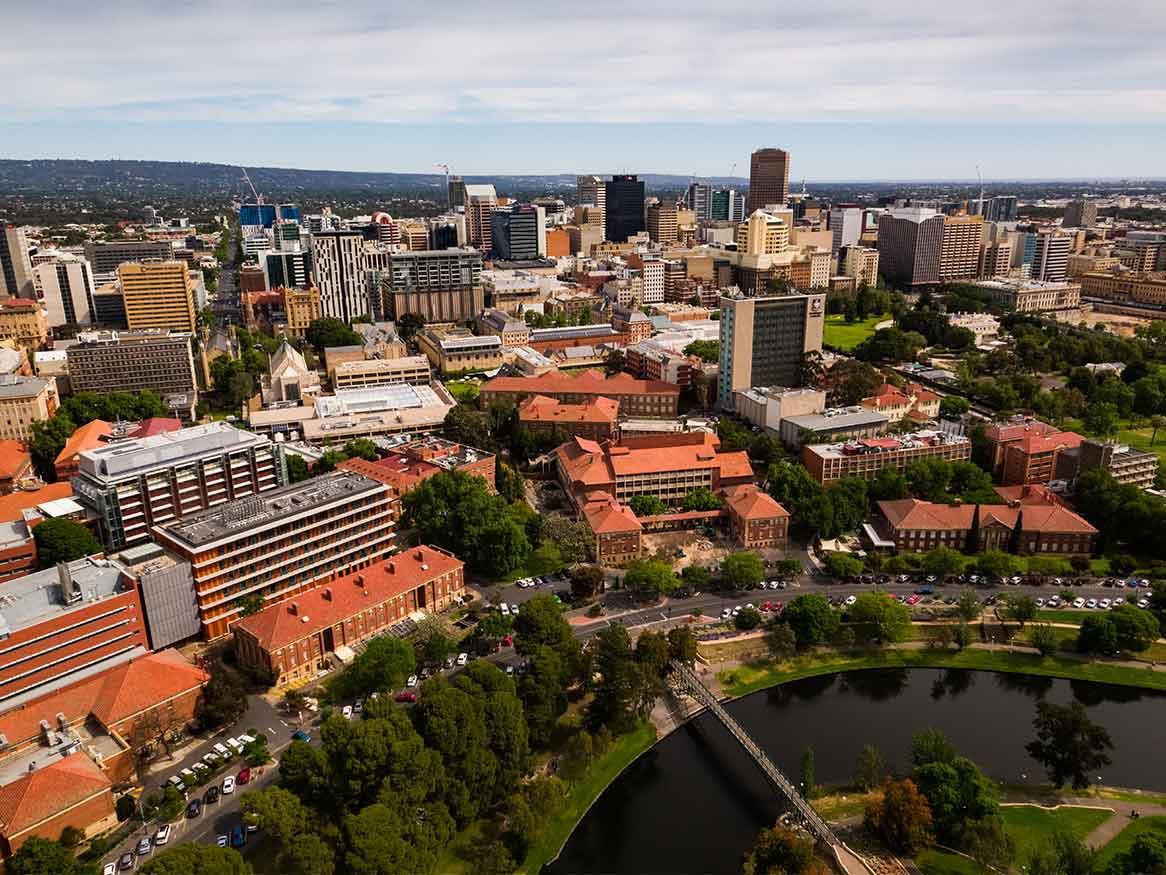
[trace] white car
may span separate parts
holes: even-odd
[[[169,840],[171,829],[169,822],[161,825],[155,833],[154,844],[157,846],[165,845]]]
[[[408,677],[406,687],[411,688],[417,686],[418,680],[417,675],[412,675]]]
[[[1072,601],[1072,607],[1079,609],[1084,608],[1086,603],[1084,599],[1080,597],[1077,598]]]
[[[1148,598],[1140,598],[1137,603],[1137,607],[1144,609],[1148,608],[1150,603]]]
[[[350,705],[344,705],[342,709],[342,715],[347,719],[351,720],[353,716],[353,707]]]
[[[1045,605],[1045,600],[1042,598],[1037,598],[1034,603],[1037,608],[1043,608]]]
[[[847,606],[851,606],[856,603],[856,595],[850,595],[845,599],[844,604]]]
[[[1099,607],[1103,610],[1108,610],[1111,606],[1111,600],[1107,598],[1104,598],[1099,601]]]
[[[741,611],[741,606],[737,606],[732,609],[732,616],[735,617],[739,615]]]
[[[223,781],[221,791],[223,795],[230,795],[235,791],[236,783],[235,777],[228,775]]]
[[[1059,607],[1061,603],[1059,597],[1055,596],[1051,596],[1046,603],[1046,607],[1055,608]]]
[[[724,608],[721,613],[721,619],[729,619],[732,615],[732,608]]]
[[[227,835],[218,835],[216,841],[217,845],[220,847],[227,847],[229,843],[229,839]]]
[[[1124,597],[1119,596],[1113,599],[1113,607],[1119,607],[1125,604],[1125,600]]]
[[[511,612],[509,607],[507,603],[503,602],[500,606],[500,610],[501,614],[505,616],[509,616]]]
[[[232,754],[224,744],[220,743],[215,743],[213,749],[222,759],[229,759]]]
[[[460,667],[466,665],[468,661],[468,653],[462,652],[458,654],[456,661],[456,665]]]
[[[117,863],[111,862],[104,865],[102,871],[102,875],[116,875],[117,869]]]
[[[1097,599],[1091,598],[1086,601],[1086,607],[1089,609],[1096,609],[1098,605]]]

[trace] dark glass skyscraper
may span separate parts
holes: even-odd
[[[639,180],[637,175],[613,175],[611,180],[605,182],[605,217],[606,239],[619,243],[626,242],[628,238],[645,230],[644,208],[645,192],[644,182]]]

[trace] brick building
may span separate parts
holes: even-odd
[[[601,493],[584,503],[581,509],[582,517],[593,532],[595,560],[600,566],[619,566],[640,557],[642,553],[642,526],[632,511],[609,494]]]
[[[1023,419],[1007,423],[991,425],[985,433],[990,449],[993,476],[1005,485],[1047,483],[1058,477],[1058,466],[1062,456],[1068,451],[1076,450],[1085,439],[1080,435],[1072,432],[1063,432],[1054,426],[1032,419]]]
[[[613,439],[618,432],[619,401],[603,397],[590,398],[582,403],[571,404],[541,395],[527,396],[518,406],[518,421],[535,435],[553,435],[557,430],[572,437],[585,437],[596,441]]]
[[[463,563],[450,553],[432,546],[420,546],[374,562],[361,570],[335,578],[331,582],[240,620],[232,626],[238,657],[245,662],[278,671],[279,686],[314,678],[321,668],[330,667],[329,656],[341,647],[348,647],[381,634],[418,611],[435,612],[449,607],[464,591]]]
[[[910,418],[916,421],[924,422],[938,418],[941,400],[940,396],[919,384],[909,383],[902,390],[890,384],[884,384],[871,396],[862,399],[861,404],[886,416],[890,422],[897,422],[905,418]]]
[[[830,484],[844,477],[858,477],[872,480],[883,467],[892,467],[901,470],[913,462],[925,459],[952,461],[971,459],[971,445],[968,438],[943,432],[926,431],[895,437],[864,438],[841,444],[803,445],[801,458],[804,465],[815,480],[824,484]]]
[[[971,549],[978,551],[992,549],[1032,555],[1092,555],[1098,531],[1083,518],[1058,502],[1047,500],[994,505],[946,505],[911,499],[878,502],[881,519],[879,523],[899,551],[920,552],[943,546],[959,550]],[[973,529],[979,532],[977,544],[968,544]]]
[[[736,542],[746,549],[786,549],[790,514],[785,508],[753,483],[726,488],[724,496],[730,531]]]

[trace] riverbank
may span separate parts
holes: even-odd
[[[717,679],[724,695],[731,700],[793,680],[836,672],[880,668],[959,668],[1043,676],[1160,690],[1166,690],[1166,672],[1117,664],[1007,651],[970,646],[961,651],[947,651],[930,648],[891,648],[875,651],[819,652],[786,660],[749,663],[717,672]]]

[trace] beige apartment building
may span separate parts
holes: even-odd
[[[979,275],[984,278],[1003,277],[1008,275],[1011,267],[1012,253],[1011,243],[999,242],[984,245],[981,249]]]
[[[670,201],[651,204],[647,207],[647,229],[652,242],[666,245],[675,243],[678,238],[678,211],[675,203]]]
[[[0,304],[0,342],[9,341],[15,346],[30,352],[40,349],[47,344],[49,333],[47,314],[39,302],[20,298],[11,298]]]
[[[32,423],[47,421],[60,406],[55,379],[5,374],[0,376],[0,440],[29,441]]]
[[[187,263],[179,261],[126,262],[118,267],[119,280],[122,287],[127,324],[130,329],[156,328],[195,334],[196,320],[193,285],[189,277]]]
[[[738,225],[736,231],[736,241],[739,251],[749,255],[780,254],[789,248],[790,226],[776,215],[757,209],[745,222]]]
[[[1103,272],[1089,272],[1075,278],[1080,282],[1081,293],[1088,296],[1105,298],[1123,302],[1159,305],[1166,305],[1166,272],[1139,274],[1118,274]]]
[[[979,274],[981,244],[983,236],[983,217],[970,215],[944,216],[943,235],[940,256],[940,279],[945,282],[953,280],[975,278]]]
[[[284,303],[284,309],[286,320],[286,329],[289,336],[300,338],[304,337],[310,323],[322,317],[321,297],[320,292],[316,287],[305,289],[286,288],[282,290]]]
[[[1067,264],[1068,275],[1072,277],[1078,277],[1083,274],[1098,272],[1110,272],[1120,267],[1122,261],[1115,256],[1101,255],[1075,254],[1069,256]]]
[[[870,287],[874,287],[877,281],[879,258],[878,250],[874,248],[857,246],[850,246],[845,248],[845,255],[842,266],[842,271],[845,276],[854,278],[858,285],[865,284]]]
[[[394,359],[378,359],[341,362],[333,372],[334,389],[364,388],[402,383],[414,385],[428,385],[430,380],[430,361],[424,356],[408,356]]]

